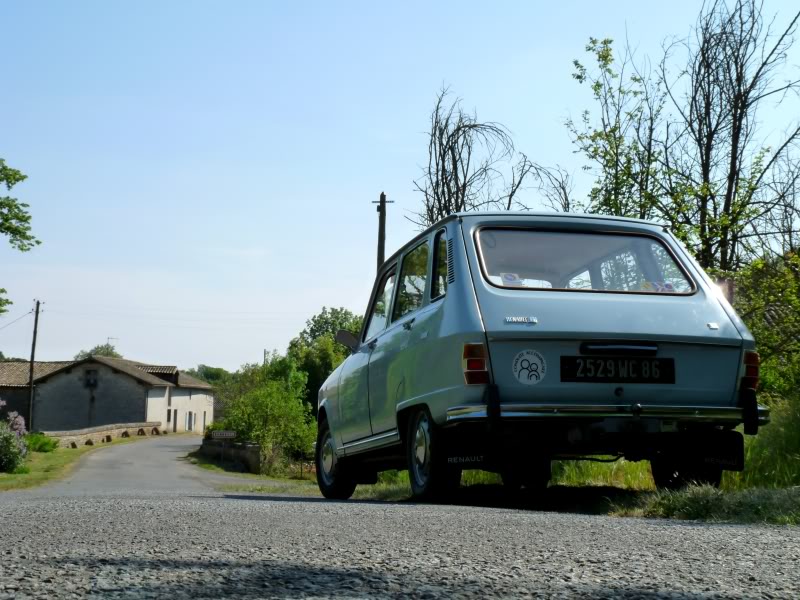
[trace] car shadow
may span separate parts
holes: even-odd
[[[371,565],[327,566],[311,561],[294,561],[280,558],[247,560],[239,559],[108,557],[89,556],[58,559],[34,558],[34,562],[68,570],[72,573],[91,572],[90,595],[126,599],[175,597],[176,585],[182,597],[201,599],[236,598],[240,600],[253,600],[267,597],[294,598],[393,598],[476,597],[497,586],[497,581],[489,581],[475,575],[463,574],[458,577],[437,577],[435,573],[418,574],[376,569]],[[621,579],[604,583],[551,583],[549,593],[571,597],[657,600],[665,597],[664,593]],[[668,596],[676,600],[696,600],[723,597],[716,594],[673,591]],[[512,595],[530,595],[525,582],[506,582]],[[120,573],[136,573],[136,577],[120,577]]]
[[[552,486],[541,492],[534,494],[519,493],[511,494],[500,485],[478,484],[460,488],[458,492],[447,498],[433,503],[422,503],[409,498],[397,500],[367,499],[329,500],[321,497],[286,494],[255,493],[224,493],[223,497],[230,500],[255,501],[267,501],[289,503],[341,503],[375,505],[392,505],[431,504],[520,510],[595,515],[608,515],[615,507],[636,505],[642,497],[651,492],[625,489],[608,486]]]

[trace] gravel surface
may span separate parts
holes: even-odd
[[[209,484],[215,477],[178,459],[199,442],[196,437],[171,437],[93,452],[69,480],[37,490],[1,494],[0,598],[255,598],[470,597],[661,598],[800,598],[800,528],[716,525],[576,515],[493,508],[370,502],[331,502],[313,498],[218,493]]]

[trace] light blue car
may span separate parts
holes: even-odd
[[[760,362],[752,336],[720,291],[666,227],[644,221],[608,217],[500,212],[452,214],[413,239],[384,263],[377,275],[361,333],[339,332],[336,339],[351,349],[351,355],[332,373],[319,391],[316,455],[318,484],[325,498],[348,499],[358,483],[374,483],[380,470],[407,468],[414,497],[431,499],[457,489],[463,468],[500,472],[505,486],[538,490],[549,482],[551,461],[602,456],[650,461],[656,485],[673,489],[694,480],[718,486],[722,470],[744,469],[743,436],[733,429],[742,423],[748,435],[768,421],[768,412],[755,401]]]

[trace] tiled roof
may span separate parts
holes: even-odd
[[[141,368],[140,364],[126,359],[112,358],[97,356],[92,356],[93,360],[117,370],[145,383],[156,386],[171,386],[171,384],[147,372]]]
[[[211,385],[204,381],[194,377],[186,374],[183,372],[178,372],[178,386],[180,387],[202,389],[213,389]]]
[[[67,369],[75,365],[88,362],[97,362],[123,373],[151,386],[167,386],[171,387],[175,385],[154,374],[177,374],[177,383],[178,387],[201,389],[213,389],[208,383],[179,371],[174,366],[167,366],[149,365],[131,360],[98,356],[93,356],[82,360],[75,361],[34,362],[34,381],[43,380],[56,373]],[[28,385],[29,379],[29,362],[0,362],[0,387],[24,387]]]
[[[137,367],[149,373],[154,374],[174,374],[178,371],[176,366],[167,366],[149,365],[137,363],[136,364]]]
[[[30,362],[6,361],[8,362],[0,362],[0,387],[26,387],[29,383],[29,374]],[[53,362],[34,362],[34,380],[58,370],[73,363],[75,361],[57,361]]]

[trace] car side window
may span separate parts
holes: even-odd
[[[403,259],[400,273],[398,293],[393,312],[392,321],[396,320],[420,308],[423,302],[427,279],[429,249],[427,241],[407,253]]]
[[[446,294],[447,286],[448,268],[447,241],[445,237],[446,232],[443,230],[437,233],[435,237],[433,246],[434,250],[432,279],[431,284],[431,299],[435,300],[442,297]]]
[[[395,286],[396,273],[394,269],[384,276],[377,293],[369,317],[369,322],[365,333],[364,340],[370,339],[385,328],[387,324],[388,313]]]

